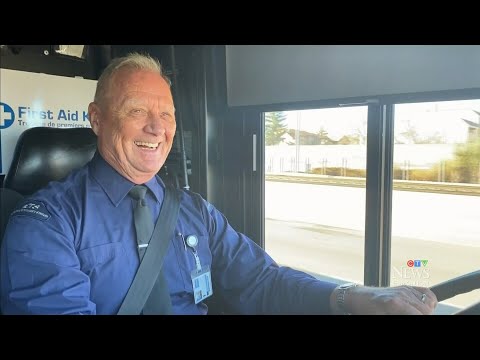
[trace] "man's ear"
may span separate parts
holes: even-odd
[[[100,119],[100,109],[98,105],[94,102],[90,102],[88,109],[89,119],[91,126],[92,129],[96,135],[98,135],[100,124],[99,125]]]

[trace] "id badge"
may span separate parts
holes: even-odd
[[[204,266],[199,270],[195,270],[191,272],[191,276],[193,288],[195,304],[197,304],[212,295],[213,293],[210,268],[209,266]]]

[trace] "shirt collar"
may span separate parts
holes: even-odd
[[[118,205],[133,187],[135,184],[118,173],[110,164],[105,161],[97,150],[89,164],[92,176],[97,181],[116,208]],[[145,183],[145,184],[154,195],[157,202],[161,203],[164,196],[164,184],[160,177],[157,175]]]

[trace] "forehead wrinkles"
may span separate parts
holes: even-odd
[[[130,69],[124,68],[118,70],[111,79],[110,84],[110,93],[114,99],[111,99],[118,105],[123,103],[128,98],[136,96],[133,94],[141,94],[140,97],[144,97],[145,95],[155,97],[163,97],[168,100],[173,104],[172,94],[170,88],[165,80],[158,73],[146,70]]]
[[[173,112],[174,108],[173,102],[170,96],[163,96],[158,94],[142,91],[134,91],[126,93],[119,103],[119,108],[129,107],[134,106],[139,106],[146,107],[151,110],[156,110],[158,111],[167,109]]]

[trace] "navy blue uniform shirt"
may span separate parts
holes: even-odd
[[[120,175],[97,153],[90,162],[78,170],[74,171],[61,182],[54,182],[19,204],[10,218],[2,245],[1,260],[1,305],[3,314],[116,314],[133,280],[139,264],[133,216],[134,200],[127,194],[134,184]],[[206,314],[208,309],[204,303],[194,304],[190,272],[195,269],[195,260],[191,250],[185,247],[180,234],[197,236],[199,243],[197,247],[202,266],[211,266],[214,296],[221,293],[226,302],[238,313],[250,314],[303,313],[310,314],[329,313],[329,297],[336,284],[319,281],[304,273],[285,267],[280,267],[258,246],[250,239],[232,228],[223,214],[205,200],[188,191],[182,191],[179,218],[164,261],[164,270],[169,287],[174,314]],[[164,196],[164,184],[157,175],[145,184],[149,190],[146,197],[153,219],[157,219]]]

